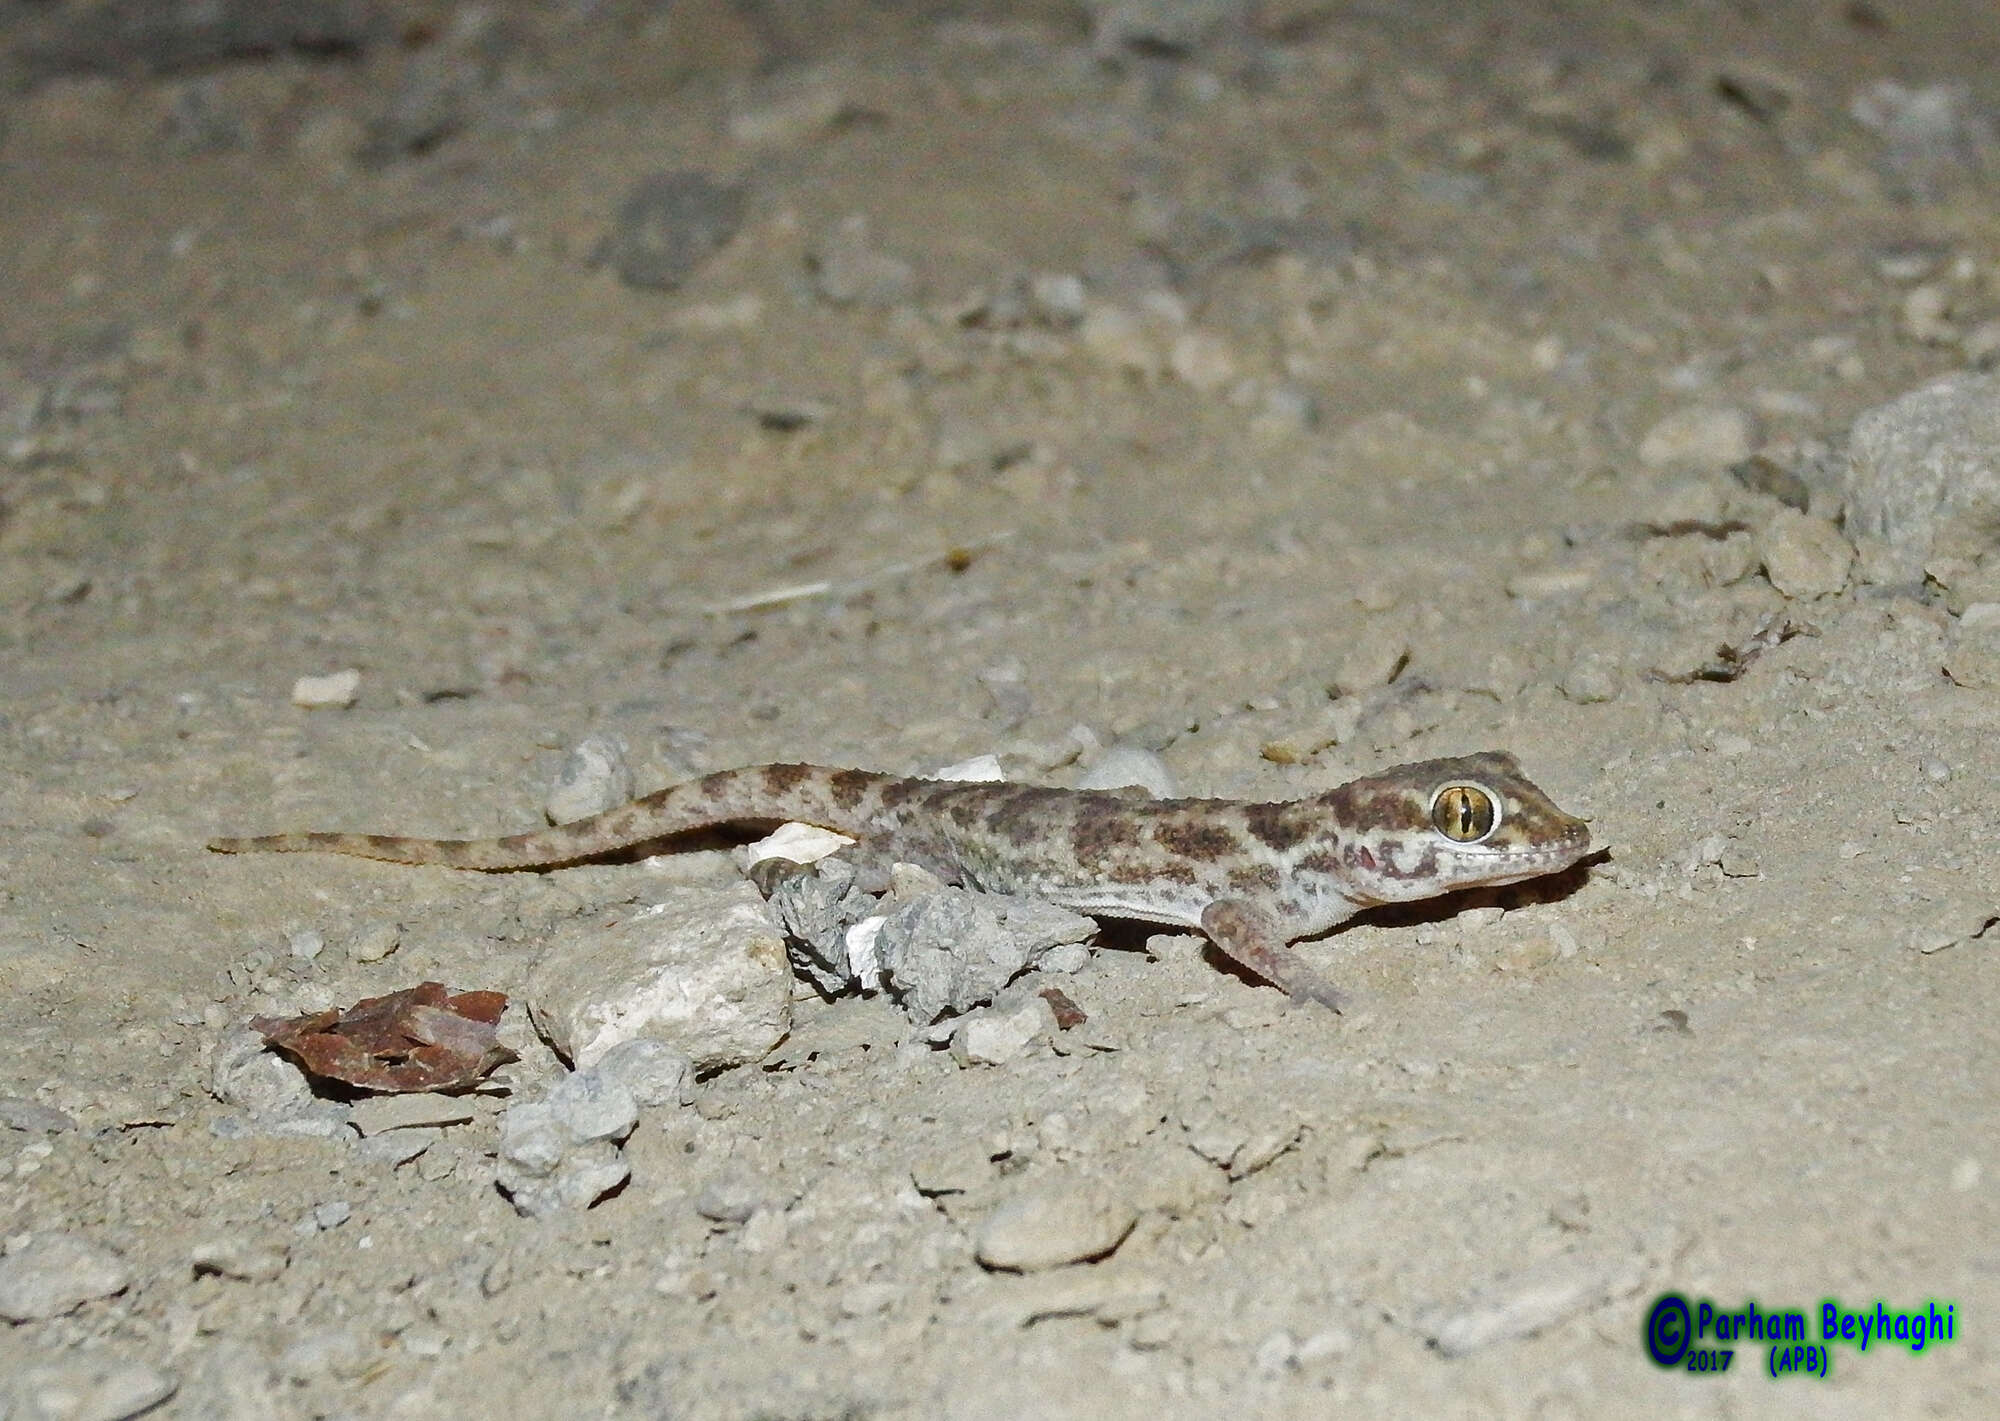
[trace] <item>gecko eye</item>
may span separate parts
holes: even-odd
[[[1498,802],[1491,792],[1476,784],[1459,783],[1443,786],[1432,795],[1430,816],[1433,826],[1447,838],[1459,843],[1477,843],[1491,835],[1501,818]]]

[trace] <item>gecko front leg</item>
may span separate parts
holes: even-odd
[[[1244,899],[1223,898],[1208,904],[1201,916],[1201,928],[1224,954],[1262,979],[1284,990],[1295,1001],[1311,1000],[1337,1012],[1341,1010],[1342,997],[1332,985],[1300,958],[1287,942],[1276,916]]]

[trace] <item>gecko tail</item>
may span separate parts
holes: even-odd
[[[560,834],[560,829],[481,840],[456,840],[339,832],[299,832],[250,837],[219,837],[207,841],[209,851],[227,854],[256,853],[324,852],[410,865],[440,865],[480,871],[497,872],[556,866],[585,859],[609,850],[583,845],[581,851],[553,842]]]
[[[336,832],[307,832],[211,839],[207,848],[218,853],[325,852],[411,865],[437,865],[489,873],[562,867],[634,849],[693,830],[732,824],[773,824],[795,819],[859,836],[871,828],[868,803],[886,786],[896,783],[891,777],[859,770],[824,770],[808,765],[781,764],[718,772],[569,823],[497,838],[451,839]]]

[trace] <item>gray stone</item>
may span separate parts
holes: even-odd
[[[545,1100],[515,1104],[504,1113],[501,1123],[501,1140],[498,1153],[500,1160],[525,1177],[538,1178],[552,1174],[572,1142]]]
[[[1959,373],[1936,380],[1859,416],[1851,429],[1844,485],[1847,532],[1857,540],[1879,544],[1868,561],[1874,577],[1919,582],[1932,558],[1963,559],[1992,548],[2000,525],[2000,376]]]
[[[608,1079],[594,1068],[576,1071],[557,1083],[545,1100],[555,1122],[575,1144],[602,1140],[622,1141],[635,1128],[638,1121],[638,1105],[623,1085]]]
[[[1029,1188],[993,1211],[980,1225],[975,1238],[975,1253],[980,1262],[991,1269],[1030,1272],[1101,1258],[1116,1249],[1137,1221],[1136,1209],[1101,1181],[1071,1176]]]
[[[621,738],[607,734],[594,734],[581,741],[566,754],[543,806],[545,815],[552,824],[569,823],[627,803],[636,795],[635,777],[626,759],[627,748]]]
[[[946,888],[900,907],[888,915],[876,940],[878,958],[892,988],[913,1022],[928,1023],[947,1010],[963,1012],[992,998],[1001,988],[1058,943],[1082,941],[1096,931],[1092,919],[1031,900]]]
[[[599,1075],[622,1086],[639,1106],[645,1108],[692,1103],[693,1063],[682,1053],[660,1041],[649,1038],[635,1038],[615,1046],[600,1058],[595,1068]]]
[[[836,995],[853,985],[846,936],[849,927],[878,911],[879,897],[861,888],[855,866],[838,855],[820,859],[810,866],[789,865],[780,860],[767,860],[753,869],[752,876],[767,892],[769,903],[786,931],[788,952],[795,970],[826,995]]]
[[[779,922],[747,881],[723,890],[675,887],[660,893],[658,902],[608,926],[598,917],[568,924],[557,932],[532,973],[525,996],[534,1024],[559,1052],[579,1067],[591,1067],[616,1044],[642,1036],[660,1039],[686,1055],[701,1070],[713,1070],[761,1058],[790,1030],[792,977]]]
[[[123,1292],[133,1281],[132,1270],[119,1253],[76,1234],[46,1232],[32,1235],[0,1261],[0,1316],[17,1323],[66,1315],[85,1302]]]
[[[626,285],[643,289],[670,289],[677,286],[709,257],[730,240],[741,225],[747,203],[742,188],[719,184],[700,172],[674,172],[647,177],[634,186],[620,206],[612,231],[599,249],[598,257],[612,266]]]

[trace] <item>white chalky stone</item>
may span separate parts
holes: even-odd
[[[324,675],[309,675],[296,678],[289,697],[294,705],[306,709],[347,709],[356,702],[361,678],[360,670],[350,668]]]
[[[780,925],[752,884],[742,883],[726,889],[676,888],[662,892],[658,904],[609,926],[596,919],[567,925],[556,933],[531,976],[525,998],[536,1026],[562,1054],[582,1069],[593,1065],[613,1046],[638,1037],[658,1038],[683,1053],[703,1071],[759,1060],[790,1031],[792,977]]]

